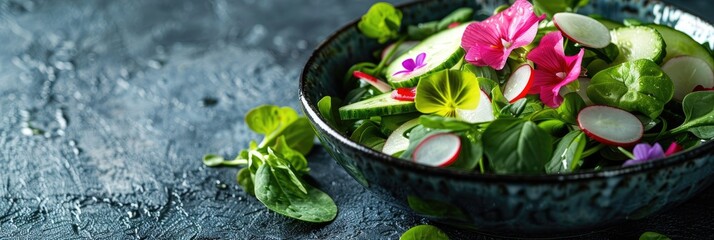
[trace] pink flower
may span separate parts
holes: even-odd
[[[515,49],[528,45],[534,40],[537,32],[538,22],[545,18],[545,14],[539,18],[533,11],[533,7],[527,0],[517,0],[511,7],[481,22],[471,23],[466,29],[463,35],[461,44],[466,52],[465,60],[473,64],[479,66],[489,66],[497,70],[503,69],[510,53]]]
[[[583,49],[575,56],[566,56],[564,52],[563,37],[559,31],[555,31],[544,36],[538,46],[528,53],[527,58],[535,63],[534,82],[530,94],[540,94],[541,101],[548,106],[554,108],[559,106],[563,100],[559,93],[562,87],[578,79],[581,71],[581,64],[584,53]]]
[[[419,68],[426,66],[426,62],[425,61],[426,57],[426,53],[422,52],[423,53],[418,54],[415,60],[411,58],[407,59],[402,62],[402,66],[406,69],[397,72],[392,75],[395,76],[399,74],[408,74]]]
[[[665,152],[665,156],[669,156],[674,154],[683,150],[683,147],[676,142],[672,142],[668,148]]]

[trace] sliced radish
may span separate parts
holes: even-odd
[[[415,162],[425,165],[437,167],[445,167],[450,165],[455,162],[458,157],[461,150],[461,139],[458,135],[451,133],[440,133],[429,136],[420,143],[415,150],[412,156]]]
[[[492,121],[495,119],[492,106],[491,101],[488,96],[485,92],[481,91],[480,100],[476,109],[471,110],[467,110],[457,109],[456,112],[456,117],[461,120],[471,123],[479,123]]]
[[[593,139],[606,145],[621,146],[629,146],[637,142],[642,138],[644,129],[642,124],[636,116],[626,111],[613,107],[598,105],[583,108],[579,113],[577,120],[580,127],[586,135]]]
[[[404,101],[414,101],[416,94],[416,87],[412,88],[398,88],[392,91],[392,95],[391,93],[392,98],[397,100]]]
[[[699,85],[694,88],[693,92],[704,91],[714,91],[714,88],[706,88],[701,85]]]
[[[674,84],[674,94],[673,99],[681,102],[685,96],[694,90],[697,86],[701,86],[704,88],[710,88],[714,87],[714,73],[707,63],[699,58],[688,56],[681,56],[670,59],[662,66],[662,70],[668,75]]]
[[[595,48],[606,48],[611,42],[611,38],[610,31],[600,22],[590,17],[578,14],[562,12],[563,13],[556,13],[553,17],[553,21],[556,27],[569,39],[586,47]]]
[[[353,71],[353,76],[368,83],[376,88],[383,93],[384,93],[388,92],[392,90],[390,85],[369,74],[359,71]]]
[[[413,128],[419,124],[419,119],[417,118],[406,122],[393,131],[389,136],[386,141],[381,151],[389,155],[393,155],[399,152],[403,151],[407,149],[409,145],[409,139],[403,135],[404,133]]]
[[[392,56],[387,62],[387,64],[391,63],[393,60],[409,51],[411,49],[420,43],[419,41],[406,41],[404,42],[403,42]],[[396,42],[388,46],[384,49],[383,50],[380,55],[382,59],[386,58],[387,54],[396,46]]]
[[[512,103],[526,96],[530,89],[533,83],[533,69],[530,65],[526,64],[517,68],[511,75],[506,83],[504,87],[503,95],[508,101]]]

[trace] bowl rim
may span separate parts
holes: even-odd
[[[367,155],[368,159],[379,161],[387,166],[427,175],[466,180],[519,183],[556,183],[602,179],[633,174],[652,172],[692,161],[697,157],[709,153],[714,153],[714,140],[708,140],[698,147],[657,160],[625,167],[609,167],[599,170],[589,170],[571,173],[547,174],[505,174],[469,172],[451,169],[426,166],[389,155],[364,146],[351,140],[330,126],[316,109],[317,103],[307,98],[304,93],[308,90],[306,84],[306,78],[311,67],[317,59],[318,54],[345,32],[355,28],[360,18],[351,21],[331,34],[313,50],[304,67],[299,80],[299,99],[304,112],[316,128],[320,128],[332,137],[353,150]],[[437,0],[421,0],[396,5],[397,8],[402,9]],[[704,18],[674,4],[662,1],[655,1],[683,11],[708,23]]]

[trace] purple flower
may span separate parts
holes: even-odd
[[[646,143],[640,143],[635,146],[633,150],[633,154],[635,158],[627,161],[622,166],[627,166],[639,164],[655,159],[663,158],[665,157],[665,153],[663,149],[659,143],[655,143],[654,145],[650,145]]]
[[[426,53],[422,52],[422,53],[418,54],[416,58],[416,60],[411,58],[407,59],[402,62],[402,66],[406,69],[405,70],[399,71],[393,74],[393,76],[395,76],[399,74],[408,74],[419,68],[426,66],[425,60],[426,56]]]

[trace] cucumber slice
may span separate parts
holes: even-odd
[[[386,141],[382,150],[385,154],[392,155],[403,151],[407,149],[409,145],[409,139],[403,135],[405,132],[413,128],[419,124],[419,119],[417,118],[406,122],[393,131],[389,136]]]
[[[613,65],[640,59],[649,59],[660,65],[666,54],[666,47],[665,42],[659,32],[653,28],[645,26],[632,26],[628,27],[622,27],[610,31],[612,41],[618,48],[620,53],[613,63]]]
[[[457,27],[445,30],[426,39],[410,50],[393,61],[386,70],[388,83],[395,88],[408,87],[412,87],[416,86],[420,77],[437,71],[450,68],[457,63],[463,58],[464,52],[461,46],[461,38],[466,28],[469,24],[467,23]],[[425,65],[414,70],[408,73],[396,73],[403,70],[402,62],[408,59],[413,59],[422,53],[426,53]]]
[[[653,24],[647,26],[657,30],[663,38],[666,44],[666,55],[664,58],[664,63],[675,57],[687,55],[699,58],[705,61],[711,69],[714,69],[714,58],[709,53],[708,49],[707,49],[688,35],[682,32],[667,26]]]
[[[670,78],[674,84],[674,94],[673,98],[679,102],[681,102],[686,95],[692,92],[695,87],[700,86],[707,88],[714,87],[714,73],[707,63],[699,58],[688,56],[681,56],[672,59],[663,64],[662,69]]]
[[[383,94],[348,105],[339,108],[339,113],[342,120],[359,119],[364,119],[375,116],[380,116],[398,114],[412,112],[417,112],[414,101],[403,101],[392,99],[391,92]]]

